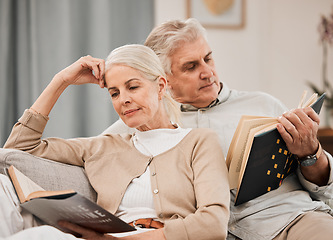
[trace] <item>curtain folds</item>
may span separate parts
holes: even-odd
[[[96,57],[105,59],[111,50],[121,45],[133,43],[143,43],[154,24],[154,0],[35,0],[0,0],[0,7],[0,147],[3,145],[13,125],[21,115],[25,109],[30,107],[55,74],[81,57],[88,54]],[[70,86],[60,98],[51,113],[49,122],[44,133],[44,137],[52,136],[65,138],[97,135],[118,118],[113,109],[111,101],[106,89],[101,89],[96,85],[89,85],[85,86]]]

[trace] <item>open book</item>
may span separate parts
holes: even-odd
[[[239,122],[229,148],[227,155],[226,162],[229,172],[229,179],[230,189],[237,188],[235,205],[241,204],[262,195],[263,194],[278,188],[286,177],[297,168],[297,162],[293,160],[292,155],[288,150],[283,140],[276,127],[278,122],[276,118],[271,117],[249,116],[242,116]],[[319,114],[325,95],[325,93],[319,97],[315,93],[304,104],[305,93],[304,93],[298,108],[310,106]]]
[[[118,233],[136,230],[134,228],[101,207],[73,190],[57,191],[46,191],[13,166],[11,166],[7,169],[7,173],[12,182],[21,203],[21,207],[32,213],[34,215],[48,224],[56,227],[64,231],[68,231],[62,228],[57,224],[59,220],[62,220],[74,223],[83,227],[88,228],[101,233]]]

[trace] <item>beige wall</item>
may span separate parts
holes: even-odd
[[[246,0],[246,27],[240,30],[208,29],[208,38],[214,54],[219,77],[231,87],[241,90],[259,90],[267,92],[280,99],[290,108],[296,107],[304,89],[311,91],[306,84],[307,79],[321,85],[321,73],[322,49],[319,43],[319,37],[317,29],[321,14],[329,15],[333,6],[333,0]],[[156,25],[168,19],[186,19],[186,0],[156,0]],[[329,54],[329,60],[328,75],[329,79],[333,84],[333,49],[331,46]]]

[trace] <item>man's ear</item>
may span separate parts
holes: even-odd
[[[169,76],[171,76],[171,74],[166,74],[167,83],[169,84]]]
[[[172,90],[172,85],[170,84],[169,75],[170,74],[166,74],[167,85],[167,89],[170,90]],[[170,75],[171,77],[171,74]]]

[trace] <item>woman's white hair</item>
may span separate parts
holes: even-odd
[[[140,72],[144,78],[153,82],[156,82],[161,76],[166,79],[166,75],[161,64],[160,60],[152,49],[143,45],[137,44],[131,44],[119,47],[113,50],[106,59],[105,66],[105,72],[109,69],[114,65],[122,65],[130,67]],[[180,124],[180,110],[178,105],[175,100],[174,101],[167,89],[164,95],[163,100],[166,111],[168,116],[172,122]]]

